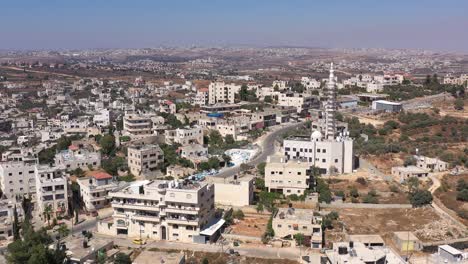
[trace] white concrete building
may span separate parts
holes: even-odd
[[[112,218],[112,222],[102,222],[98,224],[98,232],[113,235],[121,234],[136,238],[140,237],[158,240],[180,241],[190,243],[200,239],[200,233],[206,228],[210,227],[215,213],[214,200],[214,185],[187,181],[182,182],[176,181],[144,181],[142,182],[135,182],[130,186],[116,192],[110,192],[109,196],[112,200],[112,207],[114,211]]]
[[[13,226],[15,206],[19,221],[24,218],[24,213],[21,206],[21,203],[16,201],[16,199],[12,198],[10,199],[4,199],[0,200],[0,237],[8,238],[13,237]]]
[[[349,133],[345,131],[337,134],[337,121],[335,120],[336,108],[335,80],[332,65],[329,80],[327,83],[327,101],[325,104],[324,118],[325,126],[323,131],[315,130],[311,135],[310,139],[306,138],[291,138],[283,140],[283,152],[287,160],[298,160],[303,162],[307,162],[312,165],[319,168],[322,174],[339,173],[351,173],[354,167],[353,140],[349,137]]]
[[[209,89],[207,88],[199,88],[192,101],[192,104],[201,106],[204,105],[208,104],[209,100]]]
[[[301,113],[303,110],[307,110],[313,105],[314,97],[305,94],[293,93],[289,92],[287,93],[283,93],[279,94],[278,99],[278,105],[286,107],[294,107],[297,109],[297,113]]]
[[[64,169],[70,171],[80,168],[83,170],[88,170],[89,167],[94,168],[99,168],[101,165],[101,152],[94,152],[72,145],[71,145],[68,150],[64,150],[59,152],[55,155],[55,165]]]
[[[156,172],[164,161],[164,154],[162,150],[159,145],[153,144],[144,145],[132,146],[128,147],[128,166],[131,173],[136,176],[141,176],[153,174]]]
[[[150,136],[153,134],[153,125],[152,121],[151,116],[141,115],[134,113],[126,113],[123,119],[123,127],[124,129],[123,134],[129,136],[133,138],[140,138]]]
[[[177,143],[183,146],[185,145],[192,144],[203,144],[203,132],[202,128],[198,126],[193,126],[195,127],[177,128],[179,129],[170,130],[166,130],[165,133],[165,140],[167,144],[172,144]]]
[[[102,109],[98,110],[98,113],[93,116],[93,123],[98,127],[108,127],[110,124],[110,111],[107,109]]]
[[[321,85],[321,83],[320,81],[313,78],[306,77],[302,77],[301,80],[301,84],[308,90],[312,90],[319,89]]]
[[[109,201],[107,196],[110,191],[115,190],[118,186],[118,182],[114,181],[112,176],[106,172],[96,171],[92,171],[87,177],[79,178],[78,177],[77,182],[80,187],[80,194],[86,209],[86,210],[91,211],[102,208],[108,205]]]
[[[176,104],[169,100],[163,100],[159,102],[159,112],[173,114],[177,113],[176,112]]]
[[[298,196],[304,194],[304,191],[310,189],[314,186],[314,181],[312,173],[312,166],[309,162],[291,161],[286,161],[285,157],[279,156],[268,156],[265,168],[265,186],[269,192],[277,192],[288,196],[294,194]]]
[[[314,216],[314,211],[309,209],[298,209],[289,207],[291,208],[280,208],[273,217],[272,224],[275,233],[275,237],[283,239],[285,238],[294,239],[294,235],[301,234],[310,239],[310,247],[316,249],[322,249],[322,240],[323,235],[322,230],[322,216]]]
[[[217,82],[219,81],[210,83],[209,88],[209,99],[208,103],[210,104],[225,103],[234,103],[235,101],[235,94],[239,92],[241,88],[241,85],[232,84],[234,83],[229,84],[222,82]]]
[[[400,257],[397,253],[386,247],[367,247],[362,243],[349,241],[351,242],[341,242],[333,243],[333,249],[327,250],[325,252],[326,256],[328,259],[328,263],[339,264],[347,264],[351,263],[356,264],[378,264],[382,263],[389,264],[403,264],[408,263]]]
[[[31,194],[36,192],[36,188],[35,169],[36,164],[35,160],[33,161],[16,161],[0,162],[0,180],[1,188],[3,193],[7,198],[11,198],[17,195]]]
[[[68,207],[68,188],[67,179],[63,173],[63,171],[56,167],[52,167],[45,165],[39,165],[35,167],[36,189],[36,193],[37,201],[39,212],[43,212],[49,207],[51,211],[52,216],[62,215],[67,213]]]

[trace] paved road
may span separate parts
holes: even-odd
[[[252,160],[247,163],[248,165],[255,166],[262,162],[265,162],[268,156],[275,154],[275,143],[278,138],[285,132],[289,130],[297,127],[303,124],[303,121],[298,123],[291,123],[284,126],[269,133],[261,138],[262,139],[257,140],[257,144],[259,145],[261,153]],[[222,178],[230,177],[240,172],[240,166],[235,167],[228,168],[221,171],[214,176],[219,177],[224,177]]]

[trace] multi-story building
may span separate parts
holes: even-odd
[[[162,150],[159,145],[153,144],[146,145],[142,145],[132,146],[128,147],[128,166],[131,173],[136,176],[141,176],[151,174],[159,169],[159,168],[164,161],[164,154]]]
[[[290,138],[283,141],[283,152],[287,160],[297,160],[307,162],[312,165],[319,168],[321,173],[325,174],[338,173],[351,173],[354,168],[353,141],[349,136],[347,131],[337,133],[337,122],[335,118],[337,105],[336,106],[335,78],[333,72],[333,65],[331,65],[329,80],[327,83],[327,100],[324,111],[324,124],[322,132],[316,129],[312,134],[310,138]]]
[[[23,217],[23,211],[21,205],[21,203],[17,202],[15,198],[12,198],[8,199],[4,199],[0,200],[0,236],[8,238],[13,236],[13,229],[14,213],[16,207],[17,216],[20,221]]]
[[[150,116],[139,115],[135,113],[126,113],[123,119],[124,136],[125,135],[127,135],[134,138],[139,138],[148,136],[152,135],[153,131],[153,124]]]
[[[286,107],[294,107],[297,109],[297,113],[300,113],[309,109],[314,105],[314,97],[304,94],[288,92],[289,93],[283,93],[279,94],[278,99],[278,105]]]
[[[199,241],[201,231],[210,226],[214,217],[215,210],[214,201],[214,186],[210,184],[187,181],[145,181],[141,182],[136,182],[130,186],[116,192],[110,192],[108,196],[112,198],[112,207],[114,211],[112,218],[113,225],[103,224],[98,224],[98,232],[114,235],[120,234],[132,237],[140,237],[158,240],[165,240],[187,242]]]
[[[314,181],[312,173],[312,166],[309,162],[291,161],[286,161],[285,157],[279,156],[269,156],[265,168],[265,185],[269,192],[278,192],[287,195],[302,195],[306,189],[307,190],[314,186]]]
[[[313,78],[306,77],[302,77],[301,79],[301,83],[306,89],[310,90],[315,89],[319,89],[321,86],[321,82]]]
[[[36,189],[35,170],[36,160],[30,160],[26,161],[16,161],[0,162],[0,182],[3,195],[9,198],[15,197],[17,195],[21,195],[35,193]]]
[[[165,133],[165,140],[167,144],[172,144],[176,143],[182,145],[182,146],[190,144],[203,144],[203,132],[202,128],[198,126],[193,126],[195,127],[177,128],[179,129],[170,130],[166,130]]]
[[[83,170],[87,170],[91,167],[92,168],[97,168],[101,166],[101,156],[100,152],[88,151],[90,150],[73,145],[71,145],[68,150],[64,150],[59,152],[55,155],[55,165],[69,171],[79,168]]]
[[[295,234],[303,234],[305,237],[310,238],[310,247],[313,248],[318,249],[322,248],[323,233],[322,232],[322,216],[314,216],[314,211],[309,209],[298,209],[290,207],[291,208],[281,208],[277,211],[273,217],[272,224],[275,233],[275,237],[282,238],[286,238],[293,239]]]
[[[231,83],[232,84],[227,84],[223,82],[212,82],[209,86],[209,98],[208,103],[210,104],[223,103],[234,103],[235,101],[235,94],[239,92],[242,86]]]
[[[209,100],[209,89],[207,88],[202,88],[198,89],[196,94],[193,99],[192,102],[194,105],[198,105],[200,106],[208,104]]]
[[[441,160],[437,158],[432,158],[420,155],[414,155],[414,159],[416,160],[416,166],[420,168],[428,170],[432,172],[440,172],[448,170],[450,166],[450,164]]]
[[[93,122],[96,126],[101,127],[108,127],[110,124],[110,111],[107,109],[100,109],[97,114],[96,113],[93,117]]]
[[[52,216],[61,215],[66,213],[68,209],[68,192],[67,179],[64,174],[62,170],[56,167],[52,167],[45,165],[38,165],[35,167],[36,189],[36,194],[38,207],[40,212],[44,212],[46,208],[50,208],[50,212]]]
[[[159,104],[159,112],[173,114],[177,113],[176,112],[176,104],[171,101],[167,100],[161,100]]]
[[[80,193],[86,209],[89,211],[91,211],[105,207],[109,204],[108,193],[118,187],[118,182],[114,181],[112,176],[105,172],[97,171],[93,171],[86,177],[77,179],[77,182],[80,187]]]

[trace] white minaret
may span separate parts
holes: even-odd
[[[331,63],[330,70],[329,79],[327,85],[327,100],[325,106],[325,120],[326,124],[325,137],[327,139],[334,139],[336,132],[336,123],[335,119],[336,105],[336,101],[335,80],[333,67],[333,63]]]

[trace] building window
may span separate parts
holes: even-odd
[[[283,226],[280,224],[278,224],[277,227],[280,228]]]
[[[317,152],[320,153],[321,151],[321,149],[317,149]]]
[[[322,159],[322,162],[325,163],[326,161],[326,159]]]
[[[338,159],[335,159],[335,163],[338,163]]]

